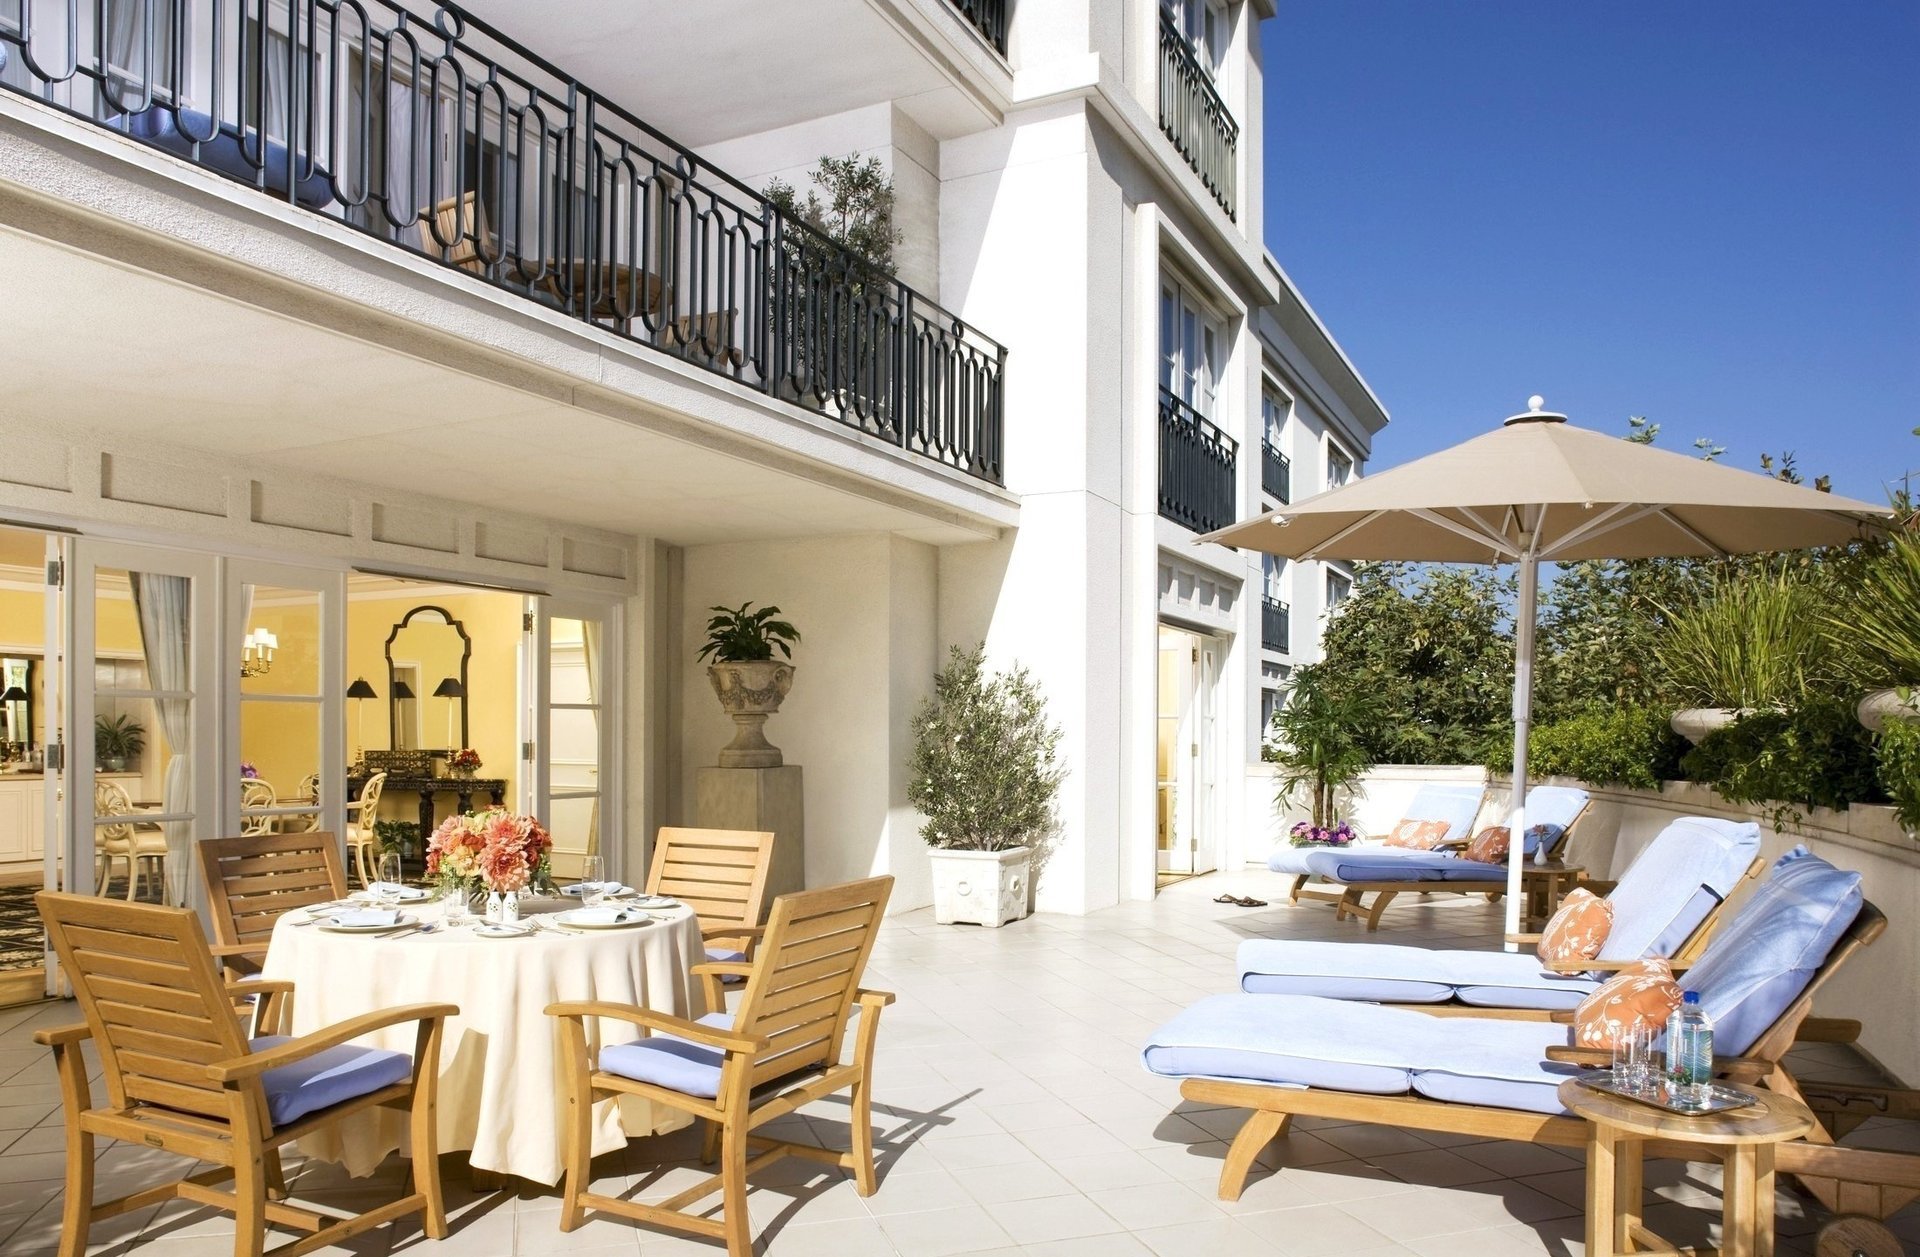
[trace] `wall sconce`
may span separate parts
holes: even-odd
[[[268,630],[258,628],[249,632],[243,640],[241,676],[246,678],[264,675],[270,671],[274,653],[278,645],[277,636]]]

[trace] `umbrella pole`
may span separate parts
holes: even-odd
[[[1528,756],[1537,610],[1538,558],[1530,537],[1519,561],[1519,586],[1515,628],[1516,671],[1513,703],[1514,745],[1512,812],[1509,823],[1510,843],[1508,858],[1505,934],[1509,936],[1519,933],[1521,914],[1522,866],[1525,859],[1526,812],[1525,805],[1528,782]],[[1518,951],[1519,944],[1510,941],[1505,944],[1506,951]]]

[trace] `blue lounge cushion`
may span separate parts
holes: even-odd
[[[278,1129],[313,1113],[408,1080],[412,1071],[412,1060],[406,1053],[347,1044],[330,1048],[299,1061],[268,1070],[261,1076],[270,1119]],[[251,1049],[258,1053],[291,1041],[289,1037],[275,1035],[251,1039]]]
[[[263,180],[267,190],[286,195],[288,150],[283,142],[267,138],[263,144],[258,131],[249,126],[244,133],[236,123],[224,120],[218,124],[205,112],[157,103],[141,111],[112,120],[109,124],[129,135],[251,185]],[[316,164],[309,172],[307,156],[295,151],[295,200],[311,208],[325,207],[334,200],[328,172]],[[200,142],[197,157],[193,151],[196,139]]]
[[[1421,786],[1403,812],[1403,819],[1418,821],[1445,820],[1450,828],[1442,841],[1464,840],[1470,837],[1473,823],[1479,811],[1486,789],[1481,785],[1443,784],[1428,783]]]
[[[1312,851],[1305,863],[1308,871],[1330,880],[1345,883],[1357,883],[1373,881],[1440,881],[1441,875],[1436,866],[1447,859],[1433,852],[1398,848],[1349,847],[1342,849],[1321,849]],[[1407,852],[1401,856],[1389,852]]]
[[[1560,975],[1544,971],[1533,953],[1439,950],[1382,944],[1275,940],[1246,940],[1236,953],[1242,990],[1251,993],[1302,995],[1396,1003],[1439,1003],[1455,998],[1484,1006],[1510,1006],[1558,1010],[1575,1008],[1599,983],[1586,975]]]
[[[1566,1043],[1565,1026],[1475,1018],[1443,1018],[1370,1004],[1289,995],[1222,995],[1200,1000],[1154,1032],[1142,1056],[1147,1070],[1166,1077],[1207,1077],[1374,1094],[1402,1094],[1412,1090],[1436,1098],[1490,1097],[1476,1101],[1553,1114],[1564,1111],[1554,1096],[1558,1084],[1577,1070],[1544,1063],[1545,1048]]]
[[[649,1083],[697,1097],[711,1099],[717,1097],[725,1053],[722,1049],[666,1034],[656,1034],[632,1042],[602,1047],[597,1061],[601,1070],[637,1081]],[[724,1030],[732,1027],[733,1015],[717,1011],[698,1018],[698,1024]]]
[[[1800,846],[1782,856],[1759,889],[1720,930],[1698,962],[1684,977],[1685,988],[1700,992],[1702,1008],[1713,1025],[1716,1053],[1740,1055],[1800,996],[1837,941],[1859,914],[1863,901],[1859,873],[1838,869]]]
[[[1613,923],[1597,959],[1621,964],[1651,956],[1671,956],[1717,905],[1733,890],[1759,851],[1760,836],[1758,824],[1703,817],[1684,817],[1671,822],[1633,861],[1608,897],[1613,906]]]

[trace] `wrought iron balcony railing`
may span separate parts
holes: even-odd
[[[1160,393],[1159,420],[1159,477],[1158,498],[1160,515],[1197,532],[1208,532],[1231,523],[1234,519],[1237,442],[1163,386]]]
[[[993,46],[1004,57],[1009,49],[1007,41],[1010,0],[949,0],[952,4]]]
[[[1003,348],[924,296],[781,211],[763,196],[459,8],[406,0],[0,0],[0,84],[573,316],[992,483],[1002,483]]]
[[[1281,504],[1290,504],[1290,490],[1291,470],[1290,459],[1269,441],[1262,440],[1262,484],[1263,492]]]
[[[1237,142],[1239,129],[1186,37],[1163,8],[1160,15],[1161,74],[1159,120],[1163,132],[1175,145],[1230,218],[1237,218]]]
[[[1271,597],[1262,597],[1261,646],[1267,650],[1286,654],[1290,649],[1290,605]]]

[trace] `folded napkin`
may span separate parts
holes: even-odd
[[[378,895],[384,893],[392,894],[397,896],[417,893],[414,889],[402,883],[391,883],[375,881],[366,888],[369,895]]]
[[[577,909],[566,918],[572,923],[592,925],[613,925],[644,919],[645,914],[630,908],[602,907]]]
[[[589,889],[597,885],[606,894],[612,896],[633,893],[633,888],[615,882],[597,883],[582,882],[563,887],[561,894],[572,897],[582,897]]]
[[[357,909],[336,913],[332,919],[336,925],[352,927],[369,927],[383,925],[399,925],[401,913],[396,909]]]

